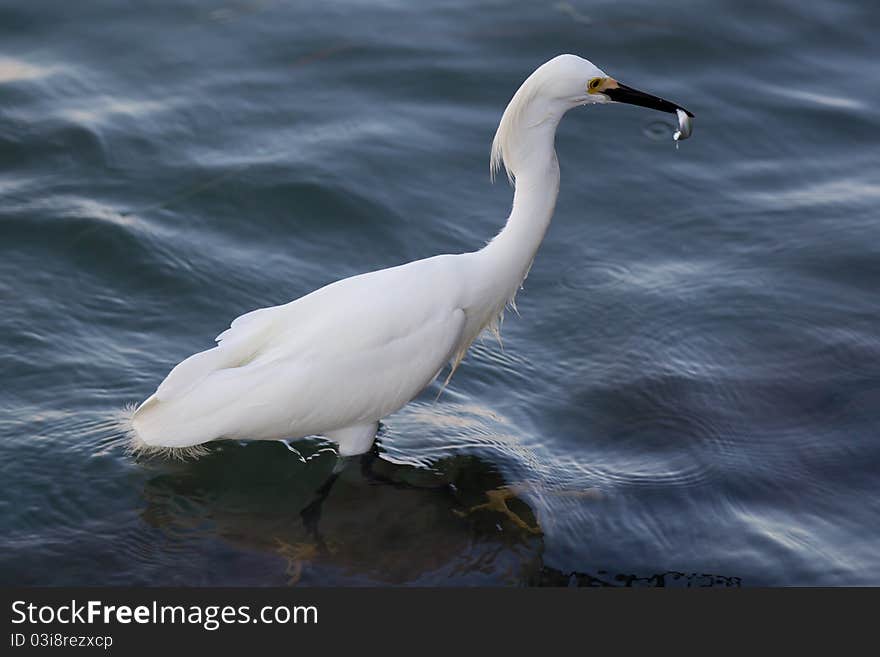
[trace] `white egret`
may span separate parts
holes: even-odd
[[[516,92],[502,116],[491,150],[492,175],[503,167],[515,188],[513,206],[503,230],[483,248],[470,253],[441,255],[340,280],[286,304],[252,311],[237,318],[216,340],[218,345],[181,361],[129,418],[128,427],[133,449],[190,453],[206,442],[223,439],[287,439],[319,434],[337,443],[341,457],[369,451],[381,419],[403,407],[435,379],[448,363],[451,376],[474,340],[484,329],[496,328],[505,306],[510,303],[527,275],[553,215],[559,187],[559,170],[554,144],[557,125],[568,110],[583,105],[612,102],[633,104],[677,114],[682,124],[676,138],[689,137],[691,113],[670,102],[624,86],[585,59],[572,55],[559,55],[536,69]]]

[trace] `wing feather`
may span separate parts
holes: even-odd
[[[242,315],[234,320],[229,328],[216,337],[217,346],[213,348],[194,354],[175,366],[157,389],[156,398],[162,402],[184,394],[210,374],[222,369],[242,366],[251,361],[269,341],[284,306],[275,306],[255,310]]]

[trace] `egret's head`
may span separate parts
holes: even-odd
[[[692,113],[674,103],[623,85],[587,60],[571,54],[562,54],[544,63],[529,76],[516,93],[505,110],[493,143],[491,165],[493,174],[503,165],[511,178],[522,159],[528,157],[531,148],[530,137],[533,133],[548,129],[555,130],[556,124],[568,110],[581,105],[608,103],[627,103],[674,114],[679,111],[692,118]]]
[[[611,80],[603,71],[587,60],[574,55],[562,54],[548,61],[535,70],[523,84],[511,103],[518,101],[528,102],[548,113],[563,113],[569,109],[583,104],[609,102],[608,98],[596,92],[598,80]]]

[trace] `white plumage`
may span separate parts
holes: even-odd
[[[486,247],[471,253],[438,256],[337,281],[285,305],[255,310],[238,318],[217,338],[218,346],[190,357],[175,367],[157,389],[131,416],[129,429],[134,450],[170,450],[179,453],[217,439],[283,439],[322,434],[338,443],[340,456],[366,452],[372,444],[379,420],[401,408],[434,380],[449,363],[454,370],[475,338],[485,329],[495,324],[526,276],[552,216],[558,190],[559,172],[554,147],[555,128],[567,109],[588,103],[609,102],[609,97],[587,90],[591,79],[612,80],[589,62],[573,55],[562,55],[544,64],[525,81],[505,111],[492,148],[492,171],[503,165],[516,185],[513,207],[504,229]]]

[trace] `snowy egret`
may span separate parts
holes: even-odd
[[[374,440],[379,420],[403,407],[450,366],[449,380],[475,338],[486,329],[497,331],[500,318],[527,275],[553,215],[559,187],[559,170],[554,145],[557,126],[566,111],[581,105],[621,102],[678,114],[681,125],[675,139],[689,137],[691,113],[673,103],[623,85],[586,60],[573,55],[560,55],[540,66],[522,84],[504,111],[491,148],[491,174],[503,168],[515,188],[513,205],[503,230],[483,248],[470,253],[441,255],[340,280],[286,304],[252,311],[237,318],[217,339],[216,347],[193,355],[174,367],[155,392],[129,416],[127,426],[133,450],[163,450],[178,455],[196,453],[204,443],[222,439],[282,439],[321,435],[337,443],[340,457],[368,452]]]

